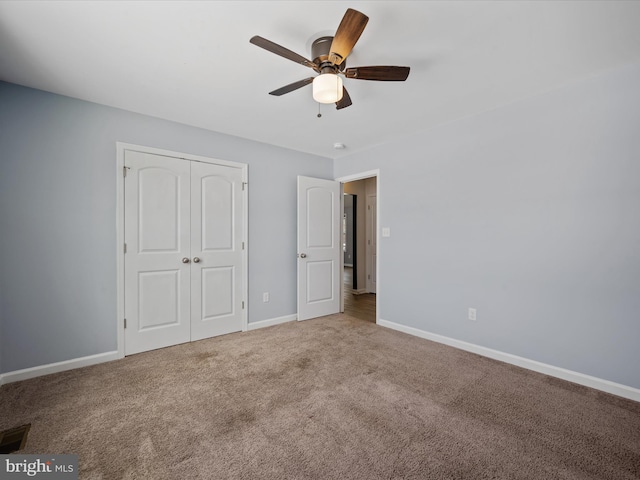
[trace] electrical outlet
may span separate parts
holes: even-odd
[[[472,321],[476,321],[476,309],[474,308],[468,308],[468,319]]]
[[[265,302],[265,303],[270,301],[270,297],[269,292],[264,292],[263,295],[263,302]]]

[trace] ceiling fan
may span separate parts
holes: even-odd
[[[301,80],[282,87],[268,93],[276,96],[280,96],[298,89],[309,84],[313,83],[313,99],[320,103],[335,103],[338,110],[352,105],[349,94],[343,85],[341,75],[350,79],[385,81],[405,81],[409,75],[410,67],[397,66],[370,66],[346,68],[346,59],[361,35],[369,19],[366,15],[356,10],[348,8],[334,36],[324,36],[317,39],[312,43],[312,61],[286,48],[259,36],[255,36],[250,39],[250,43],[290,60],[313,69],[319,75]]]

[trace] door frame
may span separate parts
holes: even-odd
[[[378,324],[380,319],[380,302],[382,287],[380,279],[379,270],[381,256],[380,255],[380,234],[381,230],[380,223],[381,198],[380,194],[381,188],[381,180],[380,169],[376,169],[335,178],[341,185],[341,191],[344,192],[344,183],[376,177],[376,255],[377,259],[376,264],[376,324]],[[340,305],[341,307],[341,312],[344,312],[344,287],[340,289],[341,300]],[[344,270],[344,263],[342,259],[342,267]],[[344,208],[342,204],[341,208]]]
[[[125,238],[124,167],[125,150],[171,157],[182,160],[193,161],[232,167],[241,169],[243,186],[243,235],[244,249],[242,253],[242,269],[243,277],[242,294],[244,305],[242,320],[242,332],[247,331],[248,326],[248,187],[248,165],[243,163],[228,161],[214,158],[121,142],[116,142],[116,226],[117,296],[117,313],[116,317],[117,335],[117,346],[118,358],[124,358],[124,333],[125,305],[124,299],[125,293],[125,257],[124,248]]]

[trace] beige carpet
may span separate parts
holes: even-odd
[[[410,336],[345,316],[333,316],[221,337],[132,356],[122,360],[2,386],[0,390],[0,429],[32,423],[25,453],[79,453],[81,479],[369,479],[640,479],[640,404]]]

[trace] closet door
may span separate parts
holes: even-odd
[[[245,267],[244,262],[244,217],[243,168],[127,150],[125,154],[125,266],[125,355],[131,354],[242,330],[244,318],[243,300]]]
[[[126,355],[190,341],[190,164],[174,158],[133,151],[125,151],[125,162],[127,174],[125,180],[125,240],[126,244],[125,265],[125,351]]]
[[[240,168],[204,163],[193,161],[191,168],[191,341],[242,330],[243,242],[243,209],[242,172]]]

